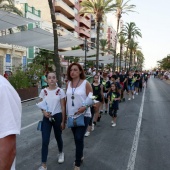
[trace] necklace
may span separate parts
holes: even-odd
[[[74,106],[74,102],[75,96],[74,98],[74,93],[80,81],[80,78],[74,90],[73,89],[73,82],[72,85],[72,97],[71,95],[72,102],[72,106]]]

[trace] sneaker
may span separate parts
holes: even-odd
[[[63,163],[64,161],[64,153],[62,152],[63,153],[59,153],[58,156],[58,163]]]
[[[116,123],[114,123],[113,122],[112,127],[115,127],[116,125]]]
[[[131,100],[131,98],[128,98],[128,100]]]
[[[134,99],[134,95],[133,94],[132,99]]]
[[[115,122],[112,120],[111,123],[112,124]]]
[[[91,134],[89,133],[91,132],[87,131],[84,136],[87,137]]]
[[[75,170],[80,170],[80,167],[75,166],[74,169]]]
[[[44,166],[40,166],[38,170],[47,170],[47,166],[46,169]]]
[[[94,126],[96,125],[92,124],[91,132],[92,131],[94,131]]]
[[[107,114],[107,111],[105,111],[105,114]]]
[[[134,95],[136,93],[134,90]]]
[[[102,111],[101,109],[100,114],[103,114],[103,110]]]
[[[97,121],[98,123],[99,121],[100,123],[101,115],[99,115]]]
[[[138,95],[138,93],[135,94]]]

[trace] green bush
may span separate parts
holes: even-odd
[[[31,64],[33,63],[29,64],[27,70],[25,71],[23,71],[22,67],[18,67],[13,69],[13,73],[10,77],[9,75],[9,80],[11,84],[12,84],[15,89],[19,89],[31,87],[37,84],[37,82],[39,82],[41,75],[42,77],[43,71],[43,66],[36,64]]]

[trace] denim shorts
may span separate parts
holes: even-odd
[[[128,90],[129,90],[133,91],[134,89],[134,85],[130,86],[132,85],[128,85]]]

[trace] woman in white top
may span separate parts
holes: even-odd
[[[42,109],[43,116],[42,129],[42,166],[38,169],[41,170],[47,170],[46,162],[47,162],[48,151],[48,147],[50,139],[50,135],[52,127],[53,127],[55,136],[58,146],[59,154],[58,159],[58,163],[63,163],[64,161],[63,145],[62,134],[62,130],[66,129],[65,128],[65,113],[66,115],[65,108],[65,92],[60,88],[56,86],[56,82],[57,82],[55,73],[50,72],[47,76],[47,80],[49,87],[46,88],[41,90],[39,97],[40,97],[40,101],[44,100],[46,103],[48,109],[47,111],[43,110]]]
[[[76,63],[72,63],[68,68],[67,72],[67,76],[69,81],[67,85],[67,89],[66,93],[67,99],[67,116],[70,116],[84,114],[84,118],[85,126],[83,126],[73,127],[72,130],[74,137],[76,147],[76,151],[75,166],[74,170],[80,170],[80,165],[83,158],[84,138],[85,133],[90,120],[91,115],[90,108],[87,108],[83,106],[83,100],[84,102],[90,92],[92,92],[92,88],[90,84],[90,83],[85,80],[85,75],[83,69],[80,64]],[[86,109],[86,113],[85,111]]]

